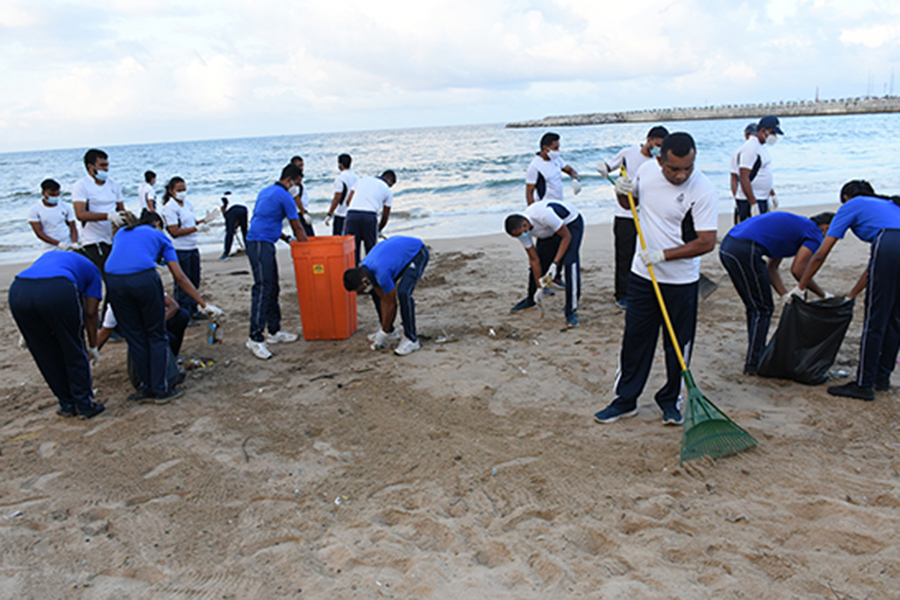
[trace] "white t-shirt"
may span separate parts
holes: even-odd
[[[553,199],[558,200],[563,200],[562,168],[566,166],[560,158],[552,160],[544,160],[540,155],[536,155],[529,165],[526,171],[526,184],[532,184],[537,186],[535,193],[535,197],[536,201]],[[545,192],[542,198],[539,192],[539,179],[543,180],[545,184]]]
[[[653,161],[644,164],[638,171],[634,184],[641,209],[640,220],[647,248],[665,250],[683,245],[682,224],[687,214],[691,210],[695,231],[717,231],[718,217],[717,213],[718,193],[706,176],[696,168],[686,182],[677,186],[670,183],[666,180],[659,165]],[[673,284],[688,284],[699,280],[700,256],[694,258],[665,261],[654,265],[655,276],[660,283]],[[649,272],[636,251],[630,271],[646,279],[650,279]]]
[[[156,195],[152,186],[148,182],[144,182],[138,187],[139,210],[141,211],[145,209],[149,210],[148,200],[156,201]]]
[[[641,152],[641,146],[633,146],[621,150],[608,164],[611,173],[618,172],[620,165],[625,164],[628,177],[632,179],[634,178],[639,168],[646,162],[653,158],[646,156]],[[633,217],[630,209],[623,208],[616,200],[615,207],[615,216],[618,217],[632,219]]]
[[[341,171],[334,181],[334,193],[340,193],[344,195],[341,202],[334,211],[334,216],[341,217],[345,217],[348,209],[346,202],[347,197],[359,178],[351,169],[346,169]]]
[[[307,191],[307,186],[304,185],[300,194],[300,199],[301,203],[304,213],[308,212],[309,203],[309,199]]]
[[[552,237],[563,225],[568,225],[580,217],[578,210],[568,202],[561,200],[546,200],[530,204],[522,213],[532,225],[531,234],[526,240],[520,240],[525,248],[529,248],[533,246],[532,238],[545,239]]]
[[[750,184],[756,200],[767,200],[773,187],[773,176],[771,168],[771,158],[768,151],[756,136],[751,136],[738,150],[737,167],[752,170],[758,156],[761,160],[761,165],[756,176]],[[746,201],[746,196],[739,182],[736,197]],[[735,172],[739,175],[739,169]]]
[[[182,204],[172,198],[162,207],[162,215],[166,224],[166,228],[173,225],[184,228],[196,227],[197,224],[192,205],[189,200],[185,200]],[[193,250],[198,248],[197,231],[186,235],[172,237],[175,250]]]
[[[368,176],[359,179],[352,188],[353,196],[348,210],[354,210],[377,213],[381,211],[383,207],[390,207],[392,204],[392,192],[390,187],[380,178]]]
[[[115,213],[117,209],[117,204],[123,202],[120,184],[109,178],[102,186],[97,184],[91,176],[87,175],[73,184],[71,189],[73,205],[77,202],[85,202],[88,211],[98,213]],[[112,224],[108,221],[90,221],[82,223],[82,243],[88,245],[102,242],[112,244]]]
[[[40,222],[44,234],[58,241],[71,241],[69,223],[75,222],[74,210],[68,204],[60,202],[54,206],[47,206],[41,201],[29,207],[28,216],[29,222]],[[43,251],[57,249],[56,245],[50,244],[42,240]]]

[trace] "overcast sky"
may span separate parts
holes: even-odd
[[[29,0],[1,0],[0,5],[0,151],[405,127],[505,122],[557,114],[814,98],[817,85],[822,98],[886,94],[896,67],[895,94],[900,96],[900,2],[893,0],[777,0],[739,3],[726,0],[416,0],[287,0],[108,0],[104,2]]]

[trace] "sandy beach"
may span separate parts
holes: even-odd
[[[747,339],[743,307],[715,253],[704,256],[702,269],[720,288],[702,303],[691,369],[702,391],[759,441],[757,449],[718,461],[707,459],[678,466],[682,428],[664,427],[652,396],[664,380],[661,348],[637,418],[608,425],[595,424],[591,416],[611,400],[625,314],[614,306],[611,225],[588,226],[582,251],[583,283],[579,328],[565,330],[562,292],[544,301],[547,309],[514,316],[508,309],[524,295],[527,263],[519,242],[503,234],[430,242],[432,260],[415,294],[422,349],[407,357],[369,350],[365,336],[378,326],[370,302],[359,302],[359,330],[350,340],[272,345],[274,359],[257,361],[246,349],[252,278],[244,256],[220,262],[212,252],[204,256],[202,294],[227,312],[223,344],[206,345],[206,327],[189,328],[181,357],[213,359],[214,366],[189,372],[183,396],[165,407],[130,403],[124,341],[104,347],[93,381],[107,412],[89,421],[58,418],[55,402],[28,353],[16,346],[17,332],[6,305],[6,288],[19,267],[2,267],[0,405],[0,598],[153,599],[210,598],[479,598],[534,599],[793,598],[884,599],[900,597],[900,406],[896,387],[869,403],[828,396],[824,387],[741,375]],[[868,247],[849,235],[834,251],[816,281],[834,294],[847,293],[867,263]],[[284,330],[299,332],[300,320],[292,266],[285,246],[280,257]],[[855,372],[863,313],[860,302],[834,368]],[[721,215],[719,240],[728,232],[731,216]],[[802,209],[808,215],[837,205]]]

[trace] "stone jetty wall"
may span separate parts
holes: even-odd
[[[507,124],[508,128],[548,127],[591,125],[618,123],[663,122],[678,121],[741,118],[757,119],[767,115],[783,117],[861,114],[900,112],[900,97],[887,97],[877,98],[858,98],[812,101],[785,101],[762,104],[751,104],[640,110],[608,113],[597,113],[562,116],[552,116],[537,120],[515,122]]]

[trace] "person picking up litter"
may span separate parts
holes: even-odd
[[[560,200],[547,200],[531,204],[521,213],[513,213],[505,219],[505,229],[508,234],[520,240],[529,258],[530,268],[527,296],[511,308],[512,312],[519,312],[531,309],[541,303],[544,288],[559,274],[564,274],[566,293],[565,312],[567,327],[576,327],[579,323],[577,314],[578,302],[581,293],[580,250],[584,228],[583,219],[576,208],[568,202]]]
[[[343,277],[344,287],[349,292],[368,293],[372,298],[381,327],[377,332],[369,336],[373,350],[380,350],[386,347],[389,340],[400,337],[394,326],[399,305],[403,328],[403,337],[394,352],[402,357],[420,349],[415,323],[415,305],[412,295],[417,282],[421,279],[429,259],[428,249],[422,241],[416,238],[401,236],[393,236],[376,244],[363,260],[359,267],[346,270]]]

